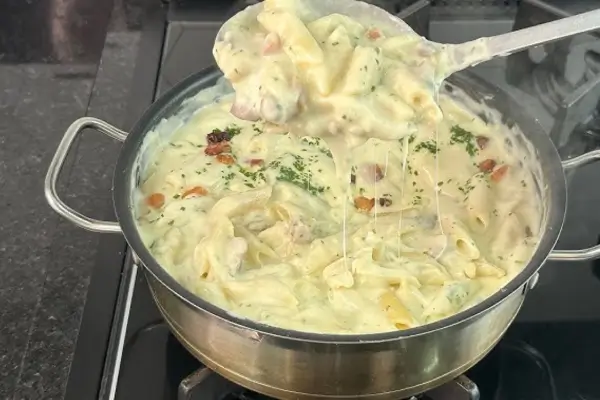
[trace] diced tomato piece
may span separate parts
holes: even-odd
[[[216,155],[226,152],[229,152],[231,149],[230,143],[226,141],[222,141],[222,142],[213,143],[209,144],[208,145],[205,149],[205,154],[213,156]]]
[[[375,204],[375,200],[374,198],[370,198],[370,199],[363,196],[358,196],[360,197],[355,198],[354,203],[356,209],[367,212],[371,210],[374,206]]]
[[[219,163],[227,165],[231,165],[235,163],[235,160],[233,156],[229,154],[218,154],[216,157],[216,159]]]
[[[182,195],[183,198],[186,198],[190,196],[204,196],[208,194],[207,190],[201,186],[195,186],[185,191]]]
[[[153,193],[147,197],[146,202],[149,207],[156,209],[160,208],[164,205],[165,201],[165,196],[161,193]]]

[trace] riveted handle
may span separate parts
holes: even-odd
[[[98,220],[84,215],[67,205],[59,196],[56,189],[56,184],[66,158],[77,136],[86,128],[92,128],[112,138],[122,142],[126,139],[127,133],[101,120],[90,117],[83,117],[73,122],[66,131],[50,164],[45,180],[44,192],[48,203],[56,212],[76,225],[88,231],[110,233],[120,233],[121,229],[118,222]]]
[[[600,244],[589,248],[574,250],[554,250],[548,255],[548,260],[560,261],[581,261],[592,260],[600,258]],[[596,161],[600,160],[600,150],[595,150],[562,162],[563,168],[566,171],[573,170]]]

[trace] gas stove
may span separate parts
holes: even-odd
[[[115,237],[102,240],[97,265],[92,276],[65,399],[143,400],[244,400],[269,398],[239,386],[211,371],[190,355],[170,333],[154,304],[141,267],[137,267],[122,238]],[[415,398],[437,400],[519,400],[524,399],[563,400],[599,400],[600,396],[596,367],[600,354],[600,264],[548,262],[542,269],[537,285],[530,293],[516,321],[496,348],[465,375]],[[591,34],[580,36],[479,65],[474,72],[507,91],[541,122],[564,159],[600,147],[600,40]],[[208,2],[179,0],[158,7],[147,15],[149,28],[143,34],[139,57],[137,79],[132,91],[131,114],[134,119],[155,99],[183,78],[214,63],[211,52],[213,39],[222,22],[235,12],[256,0]],[[505,32],[548,21],[597,7],[592,1],[488,0],[377,0],[376,4],[402,17],[419,33],[435,41],[454,43]],[[568,177],[570,201],[564,230],[557,247],[569,249],[588,247],[600,241],[600,217],[591,206],[600,201],[600,185],[589,185],[600,180],[600,169],[591,165]]]

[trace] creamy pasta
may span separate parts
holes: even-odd
[[[406,329],[444,318],[482,301],[522,270],[537,243],[540,215],[531,172],[523,165],[523,155],[507,143],[503,126],[480,118],[446,94],[439,95],[432,85],[437,63],[423,61],[435,53],[425,51],[410,37],[391,37],[339,14],[311,20],[291,1],[266,1],[264,11],[253,20],[241,19],[229,37],[215,45],[216,60],[237,93],[200,110],[171,136],[170,142],[154,149],[141,186],[143,200],[138,209],[138,226],[146,245],[164,268],[193,293],[237,315],[263,323],[296,330],[329,333],[364,333]],[[339,132],[353,142],[342,153],[328,136]]]
[[[398,139],[415,131],[417,124],[426,122],[432,125],[442,118],[435,100],[436,88],[453,64],[443,46],[425,40],[411,31],[393,35],[374,25],[364,25],[344,15],[334,14],[314,19],[309,6],[301,1],[285,0],[265,0],[261,12],[241,12],[229,21],[225,33],[216,41],[213,52],[216,62],[237,92],[231,113],[243,119],[252,120],[262,119],[277,124],[285,123],[291,131],[299,131],[309,136],[342,135],[356,140],[362,138]],[[473,51],[480,52],[483,47],[474,42]]]
[[[530,173],[519,165],[518,155],[509,152],[498,126],[488,125],[443,95],[440,102],[444,115],[437,140],[426,128],[409,137],[392,142],[372,139],[353,150],[350,196],[336,177],[335,164],[325,144],[317,138],[284,133],[263,122],[241,121],[230,114],[231,99],[204,108],[176,132],[169,143],[155,151],[141,188],[145,198],[140,207],[139,227],[147,245],[164,268],[195,294],[238,315],[269,324],[306,331],[349,333],[384,331],[409,328],[448,316],[477,303],[496,291],[522,269],[537,241],[537,204]],[[344,208],[347,215],[347,257],[343,257]],[[440,165],[436,178],[436,159]]]

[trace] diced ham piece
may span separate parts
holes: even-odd
[[[230,110],[231,114],[240,119],[250,121],[255,121],[259,120],[260,116],[258,110],[255,109],[250,102],[246,101],[236,98]]]
[[[209,144],[205,149],[204,151],[206,155],[214,156],[225,152],[229,152],[231,149],[229,142],[225,141],[222,142],[214,143]]]
[[[508,170],[508,165],[502,165],[496,169],[491,173],[490,178],[492,181],[497,183],[499,182],[503,179],[506,174]]]
[[[269,55],[277,53],[281,50],[281,40],[278,34],[271,31],[265,38],[263,43],[262,52],[263,55]]]
[[[476,139],[476,141],[478,148],[482,150],[486,148],[489,142],[489,138],[485,136],[477,136]]]
[[[245,239],[240,237],[233,237],[229,242],[227,247],[226,262],[228,270],[231,275],[236,275],[239,271],[241,267],[242,261],[245,255],[248,250],[248,245]]]
[[[368,30],[366,34],[369,39],[374,40],[378,39],[382,36],[381,31],[375,28],[372,28]]]
[[[301,221],[293,220],[290,224],[290,234],[293,242],[298,243],[309,243],[312,241],[312,237],[311,233],[310,228]]]
[[[368,163],[360,166],[358,170],[359,175],[364,182],[370,183],[374,183],[380,181],[384,177],[384,173],[382,169],[378,164],[372,163]]]
[[[488,173],[492,171],[496,165],[496,161],[492,159],[487,159],[479,163],[478,167],[481,172]]]

